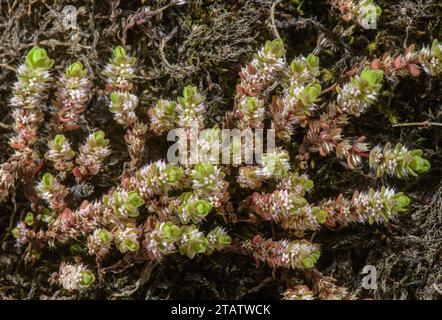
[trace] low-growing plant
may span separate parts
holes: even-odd
[[[312,234],[326,228],[335,229],[358,223],[386,224],[399,218],[399,214],[406,211],[411,200],[408,196],[387,185],[388,179],[375,180],[386,175],[404,179],[426,172],[430,167],[421,150],[407,148],[400,143],[372,147],[365,137],[346,137],[346,125],[375,105],[380,98],[383,82],[391,76],[416,76],[418,70],[437,77],[442,71],[441,48],[437,41],[417,52],[411,47],[404,58],[391,60],[385,56],[372,62],[370,66],[359,66],[351,77],[339,80],[333,90],[323,91],[319,56],[296,57],[288,64],[283,40],[277,39],[266,43],[240,72],[232,110],[228,111],[222,123],[205,132],[207,102],[202,90],[192,85],[185,86],[176,101],[160,99],[150,108],[140,105],[133,82],[137,60],[127,54],[123,47],[117,46],[103,73],[109,98],[109,109],[117,123],[127,128],[125,139],[130,157],[130,170],[124,170],[120,182],[97,197],[77,203],[70,192],[71,182],[82,183],[93,175],[100,175],[110,153],[110,137],[102,130],[97,130],[87,136],[76,152],[65,135],[57,134],[49,143],[45,157],[52,165],[39,172],[39,156],[31,149],[38,138],[39,125],[43,120],[42,106],[48,97],[51,78],[49,70],[54,63],[42,48],[33,48],[19,68],[12,100],[15,136],[10,141],[16,153],[0,167],[1,198],[6,200],[8,192],[27,175],[40,177],[35,186],[35,196],[26,214],[11,232],[19,245],[32,247],[25,258],[38,264],[38,253],[50,248],[79,247],[75,256],[66,256],[50,278],[52,284],[61,286],[68,291],[84,291],[102,284],[107,256],[122,257],[131,263],[163,260],[167,256],[178,254],[194,260],[197,256],[233,252],[251,256],[257,263],[264,263],[271,267],[303,270],[306,283],[289,288],[282,296],[286,299],[352,299],[356,296],[316,270],[315,265],[320,258],[321,246]],[[220,147],[217,137],[222,136],[221,128],[242,130],[271,129],[275,131],[276,147],[263,153],[260,162],[253,164],[222,164],[214,158],[196,158],[196,162],[171,163],[161,160],[139,164],[149,133],[159,136],[173,129],[180,129],[186,141],[190,140],[193,125],[201,133],[196,144],[197,149],[207,152]],[[308,162],[315,157],[334,157],[345,162],[348,170],[366,170],[376,187],[320,201],[313,201],[315,167]],[[90,85],[83,64],[76,62],[69,66],[57,84],[57,131],[78,130],[89,98]],[[262,234],[230,232],[244,215],[252,228],[270,223],[284,232],[284,239],[267,238]],[[352,10],[356,17],[364,16],[361,6],[373,3],[365,0]],[[233,158],[235,146],[228,153]],[[297,145],[296,153],[289,146]],[[148,127],[146,113],[151,120]]]

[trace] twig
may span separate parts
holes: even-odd
[[[416,122],[402,123],[394,124],[393,127],[403,127],[420,126],[429,126],[427,127],[434,126],[441,126],[442,128],[442,123],[432,122],[428,121],[424,121],[422,122]]]
[[[271,18],[271,22],[274,33],[276,37],[276,38],[281,39],[281,38],[277,29],[275,22],[275,16],[274,18],[275,8],[278,3],[279,5],[279,0],[274,2],[271,8],[270,14]]]

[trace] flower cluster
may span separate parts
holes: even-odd
[[[59,272],[51,276],[51,280],[54,282],[58,282],[63,288],[69,291],[81,291],[89,289],[93,284],[95,280],[95,276],[85,265],[81,264],[70,264],[62,263],[60,266]]]
[[[253,128],[260,129],[264,127],[264,119],[265,115],[264,100],[260,99],[256,97],[252,96],[253,97],[246,97],[239,99],[235,115],[240,120],[237,125],[238,129],[243,130],[249,128]]]
[[[136,58],[128,56],[125,49],[120,46],[116,46],[118,47],[114,48],[112,57],[109,62],[105,67],[103,74],[107,83],[106,87],[107,91],[111,92],[118,91],[127,92],[133,89],[133,84],[131,81],[135,76],[135,68]]]
[[[431,76],[436,76],[442,73],[442,44],[440,44],[436,38],[430,47],[425,47],[420,51],[419,56],[419,60],[423,67],[425,71]]]
[[[139,196],[137,192],[133,191],[128,192],[123,190],[116,190],[110,195],[105,195],[103,198],[103,207],[105,211],[105,215],[107,215],[111,218],[115,217],[120,220],[125,220],[138,217],[139,215],[139,208],[144,204],[144,200]]]
[[[357,4],[354,7],[354,13],[356,20],[358,24],[365,28],[371,27],[367,24],[374,22],[381,15],[382,11],[382,9],[377,5],[375,5],[374,0],[359,0]]]
[[[87,245],[89,254],[94,255],[99,259],[103,259],[110,250],[113,239],[112,233],[107,230],[108,229],[95,229],[94,232],[87,237]]]
[[[57,122],[56,126],[59,131],[74,130],[80,128],[81,115],[86,109],[90,97],[91,83],[87,76],[86,77],[87,71],[83,66],[81,62],[77,61],[68,66],[64,74],[59,78],[57,83],[58,89],[54,105],[57,109],[57,113],[56,116]]]
[[[236,88],[238,96],[261,96],[263,92],[268,86],[272,85],[277,75],[285,66],[284,53],[284,47],[282,41],[278,39],[271,41],[267,41],[262,49],[258,52],[250,63],[240,71],[240,82]]]
[[[263,128],[265,115],[263,95],[265,89],[273,84],[276,79],[278,72],[282,71],[285,66],[284,53],[284,47],[282,41],[278,39],[279,40],[267,41],[264,46],[255,56],[251,63],[246,66],[239,74],[241,79],[240,83],[236,86],[237,95],[237,99],[233,114],[234,119],[236,119],[236,125],[239,129],[252,128]]]
[[[313,231],[319,229],[320,225],[324,223],[327,216],[326,212],[317,207],[311,206],[304,197],[305,193],[311,191],[313,187],[313,181],[309,179],[306,175],[300,175],[296,172],[291,174],[280,182],[277,189],[271,193],[265,194],[260,194],[256,192],[252,195],[252,208],[254,212],[266,220],[273,221],[280,223],[283,228],[294,232],[297,236],[302,237],[305,231],[309,230]]]
[[[80,146],[78,155],[76,159],[78,166],[74,168],[73,172],[79,182],[83,180],[90,175],[95,175],[101,170],[102,164],[105,158],[109,156],[111,152],[108,146],[109,144],[109,139],[105,139],[105,133],[100,130],[89,135],[84,145]]]
[[[297,236],[303,236],[303,232],[307,230],[311,230],[313,231],[319,229],[320,224],[324,223],[327,215],[326,212],[317,207],[313,207],[309,205],[306,199],[296,194],[283,189],[284,190],[277,190],[271,193],[262,195],[255,192],[252,198],[252,204],[255,212],[266,220],[274,221],[281,224],[284,229],[293,230]]]
[[[174,188],[180,187],[180,185],[183,181],[184,174],[182,169],[180,167],[168,164],[161,160],[160,160],[144,166],[135,172],[135,173],[130,179],[130,185],[146,200],[148,200],[154,196],[164,194],[166,194]]]
[[[346,198],[341,194],[334,200],[327,200],[320,203],[319,207],[327,213],[325,224],[330,227],[341,226],[345,226],[352,223],[365,223],[374,224],[372,223],[382,224],[386,223],[396,218],[397,214],[406,211],[410,200],[407,196],[400,192],[398,193],[391,189],[383,187],[379,190],[370,189],[368,192],[361,192],[355,191],[351,199]]]
[[[150,120],[150,130],[157,135],[161,135],[163,133],[173,129],[176,127],[176,122],[177,118],[176,107],[177,103],[175,101],[171,101],[162,99],[159,99],[156,103],[154,107],[149,109],[148,113]]]
[[[204,128],[205,101],[205,97],[199,93],[197,88],[193,86],[187,86],[183,88],[182,96],[177,97],[177,102],[160,99],[156,103],[148,112],[151,122],[150,128],[155,134],[159,135],[167,131],[177,127],[182,128],[189,128],[193,127],[200,128]]]
[[[135,252],[139,250],[140,246],[138,239],[139,229],[129,224],[121,228],[118,228],[115,234],[115,244],[118,250],[122,253],[131,252]]]
[[[69,142],[64,135],[60,134],[55,136],[53,140],[49,142],[48,146],[49,148],[48,152],[45,154],[45,158],[53,163],[54,168],[58,171],[63,172],[67,172],[73,170],[73,162],[72,160],[75,156],[75,152],[72,150]]]
[[[406,147],[399,143],[393,148],[389,142],[383,148],[379,146],[372,149],[369,156],[370,166],[376,173],[377,178],[385,174],[402,178],[412,175],[416,177],[418,173],[426,172],[430,168],[430,164],[428,160],[422,158],[423,151],[418,149],[414,150],[408,150]]]
[[[302,56],[294,59],[291,63],[288,72],[288,85],[282,98],[275,97],[270,108],[270,113],[272,117],[272,128],[275,129],[277,137],[283,140],[289,140],[293,132],[293,128],[295,124],[305,127],[310,116],[316,108],[316,104],[319,100],[319,96],[321,92],[321,85],[315,80],[319,73],[319,60],[314,54],[309,54],[306,58]]]
[[[270,179],[280,180],[287,177],[290,167],[288,152],[280,148],[276,148],[263,154],[259,166],[247,166],[239,168],[239,174],[237,178],[237,181],[242,188],[251,188],[253,189],[261,185],[262,181]]]
[[[225,174],[220,166],[214,165],[210,163],[200,163],[195,165],[191,171],[190,176],[192,183],[192,187],[198,196],[209,201],[215,208],[222,206],[226,202],[229,197],[229,194],[227,190],[229,183],[224,180]]]
[[[226,233],[224,229],[217,227],[209,232],[206,236],[193,225],[188,225],[178,226],[169,221],[165,222],[157,223],[154,228],[146,233],[144,243],[148,258],[152,260],[159,260],[164,256],[175,252],[178,250],[180,254],[193,258],[198,254],[210,254],[217,250],[221,250],[231,243],[231,238]]]
[[[274,241],[270,239],[265,240],[260,235],[256,235],[253,239],[245,241],[242,244],[243,249],[254,257],[255,260],[258,264],[260,261],[265,262],[271,267],[280,267],[296,269],[308,269],[313,267],[319,258],[320,254],[318,246],[311,243],[305,240],[295,241],[289,241],[285,240],[279,241]]]
[[[58,212],[62,211],[66,205],[64,199],[68,194],[68,189],[58,181],[58,179],[53,176],[49,173],[46,173],[42,178],[38,185],[37,184],[36,190],[39,196],[40,197],[47,202],[51,209]]]
[[[367,66],[360,74],[353,77],[342,87],[337,87],[336,91],[338,92],[337,101],[339,107],[341,111],[355,116],[359,116],[362,113],[377,100],[378,95],[381,88],[381,83],[383,76],[383,70],[370,70]]]
[[[212,211],[212,207],[211,203],[205,200],[200,200],[196,195],[189,192],[185,192],[180,195],[180,197],[176,200],[176,204],[171,202],[171,205],[176,212],[182,224],[186,224],[191,223],[198,224]]]

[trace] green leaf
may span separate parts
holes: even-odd
[[[430,167],[430,163],[429,161],[418,156],[415,156],[410,163],[410,168],[414,171],[420,173],[422,173],[428,171]]]
[[[306,59],[308,65],[310,69],[318,69],[319,67],[319,58],[316,56],[312,54],[309,54]]]
[[[59,147],[64,143],[66,142],[66,138],[63,134],[59,134],[55,136],[54,141],[55,146]]]
[[[326,211],[319,209],[321,208],[315,207],[311,209],[316,218],[318,222],[318,223],[322,224],[326,222],[326,220],[327,216],[328,216]]]
[[[95,277],[93,273],[89,271],[83,271],[81,274],[81,285],[84,287],[90,287],[93,283],[95,281]]]
[[[74,77],[78,78],[82,78],[86,75],[87,71],[88,70],[85,70],[81,62],[77,61],[67,67],[66,70],[66,76],[69,78]]]
[[[365,67],[361,73],[360,77],[371,85],[375,85],[380,83],[383,77],[383,71],[381,70],[371,70],[367,67]]]
[[[98,233],[98,237],[103,244],[107,244],[111,242],[112,238],[112,237],[111,233],[107,230],[105,229],[103,229]]]
[[[199,217],[204,217],[212,210],[212,206],[208,201],[204,200],[198,200],[193,203],[193,207],[194,207]]]
[[[42,178],[42,185],[44,189],[48,189],[52,187],[53,182],[54,178],[50,173],[46,173]]]
[[[29,52],[25,59],[25,65],[29,68],[33,70],[37,69],[48,70],[53,66],[54,62],[54,60],[48,58],[46,51],[44,49],[37,47],[33,47]]]
[[[118,46],[114,48],[113,53],[114,58],[118,59],[124,57],[126,57],[126,51],[122,46]]]
[[[395,209],[400,212],[403,211],[405,211],[405,208],[409,205],[410,201],[410,197],[409,199],[406,195],[401,194],[397,194],[394,198],[395,202]]]
[[[164,223],[161,230],[166,240],[173,240],[179,237],[181,233],[181,231],[179,227],[175,225],[171,222],[168,222]]]
[[[19,227],[15,227],[15,228],[11,230],[11,234],[12,234],[14,238],[18,239],[20,236],[20,229]]]
[[[139,196],[137,192],[133,191],[132,191],[128,193],[128,199],[129,203],[133,205],[134,207],[138,208],[142,206],[144,204],[144,200]]]
[[[180,181],[183,176],[183,171],[182,169],[178,167],[171,166],[167,168],[166,168],[165,172],[167,177],[167,182],[170,184],[176,183],[176,182]]]
[[[33,225],[35,221],[34,220],[34,214],[32,212],[28,212],[25,217],[24,222],[27,224],[25,225],[31,226]]]
[[[140,246],[138,241],[137,240],[129,239],[125,239],[124,243],[127,249],[132,252],[138,251]]]

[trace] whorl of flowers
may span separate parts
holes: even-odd
[[[89,289],[93,284],[95,280],[95,276],[91,271],[87,269],[87,266],[80,264],[75,265],[62,263],[59,270],[58,274],[53,274],[52,277],[54,278],[58,278],[58,283],[65,289],[69,291],[81,291]]]
[[[131,252],[135,252],[139,250],[140,246],[138,239],[139,229],[129,224],[128,226],[117,229],[114,234],[115,244],[118,250],[122,253]]]
[[[113,240],[113,234],[106,229],[95,229],[94,232],[87,237],[87,245],[89,254],[94,255],[100,259],[104,257],[109,251]]]
[[[148,126],[144,123],[140,121],[135,121],[133,125],[128,129],[124,137],[124,139],[128,146],[128,150],[131,161],[131,167],[135,167],[141,157],[144,150],[146,139],[146,134],[148,130]]]
[[[68,189],[58,181],[58,179],[53,176],[49,173],[46,173],[36,187],[36,190],[40,198],[46,201],[52,210],[57,211],[61,211],[65,207],[65,203],[64,199],[68,194]]]
[[[217,227],[211,231],[206,236],[193,225],[178,226],[170,222],[158,222],[153,229],[146,233],[144,243],[148,258],[152,260],[158,260],[167,255],[175,252],[178,250],[180,254],[193,258],[198,254],[210,254],[217,250],[221,250],[231,244],[231,237],[226,233],[224,229]]]
[[[409,203],[410,199],[401,192],[398,193],[391,189],[383,187],[379,190],[370,189],[368,192],[361,192],[355,191],[351,199],[346,198],[341,194],[334,200],[327,200],[320,203],[319,207],[327,213],[325,224],[332,227],[338,226],[344,226],[353,223],[385,224],[391,220],[396,218],[397,214],[406,211]]]
[[[133,177],[130,178],[130,184],[146,201],[156,195],[166,194],[174,188],[179,188],[184,176],[183,170],[179,167],[174,165],[168,164],[161,160],[160,160],[144,166],[138,170],[136,172]]]
[[[274,97],[270,108],[270,112],[272,119],[272,128],[275,129],[277,137],[283,140],[289,140],[293,132],[293,128],[295,124],[305,127],[309,118],[311,117],[312,113],[316,108],[316,103],[321,92],[321,86],[316,82],[316,78],[319,74],[319,59],[311,53],[306,57],[301,57],[295,58],[291,63],[287,73],[287,78],[288,86],[285,90],[282,98]]]
[[[144,200],[140,197],[138,193],[134,191],[115,190],[111,195],[105,195],[103,198],[103,207],[109,210],[112,210],[113,214],[119,219],[126,220],[131,218],[135,218],[139,216],[139,208],[144,204]]]
[[[177,98],[177,103],[176,107],[177,113],[178,118],[177,125],[182,128],[188,128],[192,126],[197,125],[199,129],[204,127],[204,116],[206,107],[204,103],[205,98],[198,92],[196,87],[192,86],[186,86],[183,90],[182,96]]]
[[[430,47],[425,47],[420,51],[419,56],[419,60],[423,67],[426,73],[427,73],[431,76],[436,76],[442,73],[442,44],[440,44],[436,38]]]
[[[346,139],[336,144],[335,148],[335,152],[338,159],[346,160],[347,164],[350,169],[354,169],[358,167],[362,164],[362,158],[368,156],[369,144],[364,142],[366,138],[363,136],[356,139],[355,138],[352,144],[350,139]]]
[[[274,241],[271,239],[264,240],[260,235],[256,235],[253,239],[245,241],[242,244],[243,249],[253,256],[257,264],[260,261],[267,263],[271,267],[280,267],[296,269],[308,269],[313,267],[319,258],[320,254],[318,246],[305,240],[295,241],[281,240],[283,241]]]
[[[302,236],[304,231],[311,230],[315,230],[319,229],[321,223],[324,223],[326,218],[326,212],[317,207],[313,207],[309,205],[306,199],[300,196],[295,193],[291,193],[286,190],[277,190],[271,193],[262,195],[256,192],[252,195],[252,203],[254,211],[264,219],[270,221],[274,221],[281,224],[284,229],[293,230],[296,235]]]
[[[288,176],[288,172],[290,168],[289,157],[288,152],[280,148],[276,148],[263,154],[259,166],[248,166],[240,167],[238,172],[237,183],[243,188],[255,189],[261,186],[262,182],[265,180],[271,179],[280,180]]]
[[[189,192],[185,192],[180,195],[180,197],[176,200],[176,204],[171,204],[178,216],[182,224],[186,224],[191,223],[197,224],[204,220],[207,215],[211,212],[213,207],[211,203],[205,200],[201,200],[198,196]]]
[[[287,176],[290,168],[289,157],[288,152],[280,148],[276,148],[262,155],[262,162],[258,171],[258,175],[265,179],[281,179]]]
[[[236,107],[235,116],[239,119],[237,123],[237,129],[244,130],[248,128],[253,128],[260,129],[264,127],[265,110],[264,105],[264,101],[253,96],[251,97],[247,97],[241,98],[238,102]]]
[[[26,148],[21,150],[16,150],[14,154],[4,163],[0,165],[0,202],[4,201],[8,196],[9,192],[15,185],[16,180],[18,179],[19,173],[30,174],[34,174],[37,170],[39,166],[38,159],[39,157],[37,153],[30,148]]]
[[[349,82],[342,87],[337,87],[336,90],[338,93],[337,102],[341,111],[355,116],[359,116],[362,113],[376,101],[381,87],[381,83],[383,76],[383,70],[371,70],[366,66],[359,75],[352,77]]]
[[[294,231],[296,236],[303,236],[304,231],[311,230],[317,230],[325,221],[327,214],[318,207],[311,206],[304,197],[305,193],[312,190],[313,186],[313,181],[309,180],[307,176],[296,173],[292,173],[289,177],[285,179],[278,185],[278,189],[271,193],[265,194],[260,194],[256,192],[252,195],[252,204],[254,212],[266,220],[270,221],[274,221],[280,224],[285,229]]]
[[[111,99],[110,110],[114,115],[115,120],[120,124],[127,126],[131,126],[137,121],[137,117],[135,113],[135,109],[137,108],[138,104],[138,98],[134,95],[127,92],[112,92],[110,96]]]
[[[256,54],[251,63],[242,69],[239,75],[241,79],[239,83],[236,88],[238,96],[261,96],[266,87],[267,87],[273,84],[278,72],[282,70],[285,66],[284,51],[284,47],[282,41],[278,39],[271,41],[267,41],[262,49]]]
[[[65,73],[59,78],[57,83],[58,89],[54,106],[58,109],[57,114],[57,129],[61,131],[70,130],[75,130],[80,128],[80,116],[86,109],[90,96],[90,92],[92,87],[90,81],[86,75],[87,71],[83,66],[81,62],[77,61],[67,67]]]
[[[197,163],[191,171],[190,176],[192,183],[192,187],[196,194],[203,199],[208,200],[213,206],[217,208],[224,204],[227,200],[229,196],[227,190],[229,183],[224,180],[225,174],[219,166],[208,163]]]
[[[429,161],[421,157],[423,151],[418,149],[416,150],[408,150],[406,147],[399,143],[393,148],[389,142],[383,148],[379,146],[372,149],[369,156],[370,163],[370,168],[376,172],[376,176],[380,177],[386,174],[391,176],[395,176],[399,178],[404,178],[410,176],[417,176],[418,173],[426,172],[430,167]]]
[[[150,130],[157,135],[161,135],[163,133],[176,128],[177,122],[177,103],[174,101],[159,99],[155,104],[155,106],[149,109],[148,114],[150,118]]]
[[[131,81],[135,76],[135,68],[136,58],[130,56],[126,54],[126,50],[122,46],[118,46],[114,48],[112,57],[109,62],[106,66],[103,72],[107,84],[106,89],[110,92],[119,91],[126,92],[130,91],[134,87]]]
[[[78,166],[74,168],[73,172],[77,179],[78,180],[84,180],[87,176],[92,175],[96,175],[101,169],[104,159],[110,155],[111,151],[108,146],[109,144],[109,139],[105,139],[105,133],[100,130],[89,135],[84,145],[80,146],[78,155],[76,159]]]
[[[295,124],[299,124],[301,127],[305,127],[314,110],[316,109],[316,104],[319,100],[319,96],[321,92],[321,87],[317,82],[312,84],[302,85],[293,84],[287,89],[282,99],[274,97],[270,110],[272,118],[272,128],[275,129],[277,137],[283,140],[290,140],[290,138],[293,133],[293,128]]]
[[[48,145],[49,149],[45,154],[45,158],[53,163],[54,168],[59,171],[64,172],[71,171],[73,168],[73,162],[72,160],[75,156],[75,152],[72,150],[69,142],[64,135],[60,134],[55,136],[55,138],[51,141],[50,141]]]

